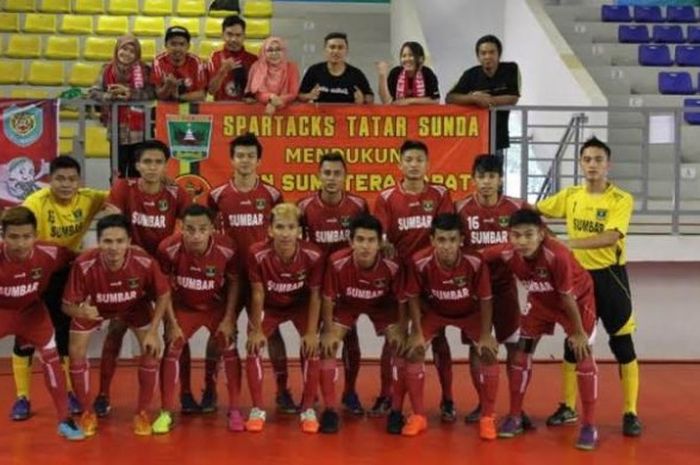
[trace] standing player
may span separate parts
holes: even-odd
[[[63,302],[65,312],[72,317],[70,340],[70,373],[79,401],[86,407],[81,419],[81,425],[86,436],[95,435],[97,427],[97,417],[89,407],[89,365],[86,356],[91,334],[106,319],[119,318],[126,322],[138,339],[141,351],[138,373],[139,385],[138,407],[133,423],[134,433],[138,435],[151,435],[151,424],[147,412],[156,384],[160,343],[158,327],[165,313],[171,304],[169,286],[156,261],[139,248],[131,245],[128,220],[123,215],[106,215],[99,220],[97,226],[98,247],[81,254],[73,265]],[[155,302],[155,310],[151,311]]]
[[[253,404],[246,426],[247,431],[257,432],[262,431],[266,417],[265,411],[261,409],[263,373],[260,352],[267,338],[284,322],[291,320],[301,337],[301,346],[304,359],[304,392],[302,397],[300,421],[302,432],[316,433],[320,427],[313,407],[319,384],[318,325],[321,305],[320,290],[323,272],[323,263],[321,250],[313,244],[299,240],[301,232],[300,221],[300,212],[296,204],[284,203],[272,208],[269,230],[270,240],[257,243],[250,248],[248,264],[251,287],[251,300],[249,312],[249,329],[247,347],[246,371]]]
[[[58,434],[70,440],[81,440],[85,437],[81,428],[77,426],[70,416],[67,403],[66,378],[61,366],[52,324],[47,310],[40,296],[47,288],[51,276],[55,271],[67,266],[72,254],[65,248],[37,241],[37,218],[27,207],[14,207],[5,211],[1,219],[3,241],[0,245],[0,338],[9,335],[13,335],[22,342],[38,348],[47,388],[54,402],[58,415]]]
[[[76,160],[68,156],[61,156],[51,161],[49,186],[38,191],[26,198],[23,204],[33,212],[37,221],[37,239],[67,248],[74,252],[81,251],[83,238],[96,214],[103,208],[108,192],[89,188],[81,187],[81,166]],[[67,263],[63,268],[56,270],[52,275],[46,291],[43,295],[43,300],[49,311],[55,330],[56,343],[59,353],[63,360],[64,369],[68,377],[68,344],[70,324],[70,318],[62,312],[61,305],[62,296],[70,269]],[[13,420],[26,420],[30,415],[30,396],[31,362],[34,348],[25,348],[16,343],[13,349],[12,364],[17,393],[17,399],[13,406],[11,416]],[[69,408],[72,413],[80,413],[82,408],[71,390],[69,394]]]
[[[350,248],[341,249],[330,256],[324,278],[322,306],[323,328],[321,373],[320,377],[322,392],[326,408],[322,414],[320,431],[324,433],[335,433],[338,429],[338,416],[336,409],[335,381],[337,368],[336,355],[339,344],[344,341],[347,333],[354,327],[359,316],[364,313],[370,318],[378,336],[384,335],[390,340],[395,331],[390,334],[389,327],[398,321],[398,295],[402,282],[398,263],[382,256],[380,249],[383,232],[381,223],[373,216],[364,213],[353,218],[350,224]]]
[[[622,429],[625,436],[639,436],[642,431],[642,425],[637,415],[637,403],[639,384],[639,368],[632,338],[636,325],[632,310],[631,295],[626,269],[626,251],[625,240],[633,208],[633,199],[631,195],[608,181],[611,151],[605,143],[594,137],[584,143],[580,151],[579,161],[585,180],[584,185],[566,188],[557,194],[538,203],[536,208],[545,216],[566,219],[568,240],[567,244],[583,267],[589,271],[594,283],[597,312],[609,336],[609,345],[619,365],[624,397]],[[564,376],[564,401],[553,415],[548,418],[547,425],[558,425],[577,421],[577,415],[575,410],[576,394],[574,379],[574,360],[571,351],[565,347],[563,368]]]
[[[242,101],[244,97],[244,91],[247,85],[248,77],[248,72],[253,63],[257,60],[257,56],[246,51],[244,45],[246,24],[244,20],[237,15],[232,15],[225,18],[222,23],[222,37],[224,44],[222,49],[213,52],[207,64],[209,77],[208,92],[213,95],[216,101],[228,100],[233,101]]]
[[[320,246],[324,254],[324,263],[331,254],[347,246],[350,235],[350,220],[360,214],[369,212],[366,200],[345,191],[347,167],[343,155],[334,151],[323,155],[319,162],[319,178],[321,185],[320,191],[311,194],[300,201],[298,205],[302,213],[302,223],[305,239]],[[343,358],[345,369],[345,389],[342,396],[342,402],[346,409],[356,415],[364,415],[364,410],[356,391],[356,382],[359,371],[361,356],[356,326],[354,325],[345,334],[343,341]],[[382,379],[390,380],[392,374],[388,372],[382,375]],[[381,365],[388,369],[390,360]],[[387,388],[391,385],[387,382]]]
[[[423,142],[407,140],[401,146],[399,168],[404,178],[395,186],[382,191],[378,197],[375,206],[375,214],[381,222],[386,235],[386,241],[394,248],[398,261],[405,266],[409,266],[412,254],[430,245],[430,229],[433,218],[440,213],[453,213],[453,204],[447,187],[426,182],[428,170],[428,148]],[[454,421],[456,416],[451,388],[451,355],[447,341],[443,332],[433,342],[434,361],[437,368],[443,391],[441,406],[441,415],[444,421]],[[400,414],[404,393],[395,393],[393,403],[387,396],[378,398],[371,412],[382,414],[390,408]],[[391,351],[385,343],[383,351]]]
[[[179,26],[172,26],[166,30],[164,41],[166,50],[158,54],[154,60],[152,78],[157,98],[161,100],[170,100],[187,102],[204,100],[207,86],[205,68],[199,57],[189,52],[191,36],[186,28]]]
[[[232,239],[241,254],[247,254],[252,244],[267,239],[271,209],[282,201],[282,194],[278,189],[260,179],[257,172],[263,152],[263,147],[255,135],[251,133],[245,133],[232,140],[230,144],[230,156],[233,173],[232,179],[211,191],[208,198],[208,207],[219,213],[224,232]],[[284,413],[296,413],[297,408],[287,387],[288,372],[284,342],[279,331],[275,331],[268,340],[268,352],[276,375],[277,387],[276,403],[279,410]],[[239,278],[241,292],[237,314],[243,306],[248,307],[250,299],[250,286],[244,270]]]
[[[153,425],[153,433],[164,434],[169,432],[173,423],[174,393],[178,381],[179,361],[183,347],[200,327],[207,327],[211,339],[214,335],[222,351],[228,387],[230,405],[228,415],[228,426],[231,431],[243,431],[244,427],[238,404],[240,385],[240,362],[235,343],[235,312],[238,296],[238,261],[231,241],[226,235],[214,234],[214,214],[206,207],[194,203],[185,209],[183,216],[182,233],[173,234],[161,243],[158,250],[158,258],[164,273],[169,277],[173,287],[173,303],[175,322],[172,331],[177,338],[168,342],[163,362],[162,399],[163,410]]]
[[[490,440],[497,438],[494,413],[499,373],[497,358],[498,344],[491,334],[492,322],[492,298],[488,267],[481,258],[461,250],[464,238],[463,227],[459,215],[451,213],[438,214],[431,222],[431,246],[413,254],[404,291],[411,321],[411,334],[406,343],[404,379],[414,411],[400,432],[407,436],[415,436],[427,428],[423,396],[425,374],[424,369],[425,350],[436,333],[449,325],[458,327],[467,338],[471,351],[476,352],[481,362],[480,385],[477,390],[484,411],[480,423],[480,437]],[[388,424],[394,426],[398,422]]]
[[[561,325],[567,334],[567,346],[575,356],[579,391],[581,392],[583,414],[582,423],[576,447],[589,451],[596,447],[598,434],[593,422],[597,387],[597,368],[592,352],[596,321],[595,301],[592,281],[589,275],[579,264],[569,249],[561,243],[547,236],[543,221],[537,213],[529,209],[521,209],[510,217],[510,243],[489,247],[482,252],[487,262],[501,262],[521,281],[528,292],[528,303],[521,319],[521,337],[512,369],[510,414],[500,426],[498,437],[510,438],[523,433],[522,414],[523,399],[532,374],[532,358],[540,337],[546,334],[552,334],[556,323]]]

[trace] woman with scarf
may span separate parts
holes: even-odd
[[[414,104],[434,104],[439,102],[440,96],[437,77],[429,67],[424,66],[425,54],[423,47],[418,42],[405,42],[400,49],[400,59],[401,65],[393,68],[389,71],[389,65],[383,61],[376,63],[379,77],[379,92],[381,100],[385,104],[409,105]]]
[[[108,103],[112,102],[141,101],[151,100],[155,98],[154,90],[151,84],[151,68],[141,61],[141,47],[138,39],[130,35],[126,35],[117,39],[113,59],[105,65],[97,82],[88,92],[91,99]],[[116,142],[111,133],[111,125],[112,109],[111,105],[104,105],[101,114],[101,120],[108,129],[108,135],[112,144],[117,143],[119,156],[119,173],[121,177],[138,177],[133,164],[132,156],[134,145],[145,140],[145,108],[141,105],[120,105],[117,112],[118,120],[118,134]]]
[[[266,114],[274,114],[276,110],[282,108],[297,98],[299,87],[299,72],[295,63],[288,61],[286,45],[281,38],[272,36],[263,41],[259,58],[250,69],[246,93],[253,96],[257,101],[266,105],[265,110]]]

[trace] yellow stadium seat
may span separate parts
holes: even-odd
[[[88,37],[85,41],[83,55],[85,59],[93,61],[107,61],[112,59],[114,55],[114,50],[116,43],[116,39],[110,38]]]
[[[198,37],[200,34],[200,18],[190,18],[176,17],[172,17],[169,26],[178,26],[186,28],[190,33],[192,37]]]
[[[5,4],[3,9],[6,11],[23,12],[27,12],[36,11],[36,0],[5,0]]]
[[[40,11],[47,13],[62,13],[60,14],[70,13],[71,10],[70,5],[70,0],[41,0]]]
[[[64,60],[76,60],[79,56],[79,41],[77,37],[73,36],[52,35],[48,37],[45,54],[46,58]]]
[[[0,32],[19,32],[19,13],[10,13],[0,12]]]
[[[144,1],[144,5],[142,10],[142,14],[150,16],[171,16],[173,13],[173,0],[148,0]]]
[[[74,5],[73,12],[80,14],[105,14],[104,0],[75,0]]]
[[[261,40],[246,40],[245,43],[245,50],[253,54],[258,55],[260,54],[260,51],[262,47],[263,41]]]
[[[49,92],[45,90],[39,89],[30,88],[24,87],[26,88],[16,88],[11,90],[10,95],[11,98],[36,99],[40,99],[49,98]]]
[[[29,13],[25,15],[24,32],[54,34],[56,31],[56,14],[41,14]]]
[[[203,0],[178,0],[176,13],[181,16],[195,16],[197,17],[206,16],[205,1]]]
[[[73,138],[76,134],[76,130],[75,126],[71,125],[60,125],[59,132],[59,137],[63,139]]]
[[[108,13],[114,15],[134,15],[138,14],[139,10],[139,4],[138,0],[109,0]]]
[[[22,61],[12,60],[0,60],[0,84],[21,84],[23,81],[24,69],[24,65]]]
[[[97,22],[96,33],[99,35],[123,35],[127,33],[129,29],[129,24],[128,17],[122,16],[110,16],[104,15],[97,18]]]
[[[85,133],[85,156],[92,158],[108,158],[109,156],[110,148],[107,136],[106,128],[99,126],[87,126]]]
[[[270,20],[268,19],[262,19],[255,18],[251,19],[246,19],[246,37],[254,39],[263,39],[268,37],[271,33]]]
[[[270,18],[273,12],[272,1],[248,0],[244,2],[243,10],[243,14],[245,18]]]
[[[94,33],[92,16],[86,15],[63,15],[62,23],[59,29],[62,34],[87,35],[91,35]]]
[[[30,66],[27,82],[32,85],[51,86],[64,85],[64,72],[65,72],[63,63],[43,61],[33,61]]]
[[[223,40],[200,40],[197,52],[198,56],[203,59],[208,59],[213,51],[217,50],[222,48],[223,44]]]
[[[206,37],[214,37],[216,38],[221,37],[222,33],[221,29],[221,25],[223,21],[223,18],[207,17],[205,24],[205,33]]]
[[[29,35],[11,34],[7,40],[7,43],[5,55],[8,57],[17,58],[38,58],[41,54],[41,38],[37,35]]]
[[[95,84],[102,69],[102,64],[92,63],[75,62],[72,67],[69,75],[68,84],[74,87],[89,87]]]
[[[73,153],[74,142],[72,138],[60,138],[59,141],[59,151],[60,155],[64,156],[67,155],[72,155]]]
[[[137,16],[134,21],[133,33],[138,36],[152,36],[159,37],[163,35],[165,31],[165,20],[161,17]]]
[[[209,17],[224,18],[231,15],[238,15],[239,13],[238,11],[228,10],[209,10],[207,14]]]
[[[141,44],[142,60],[151,62],[155,58],[156,52],[156,43],[154,39],[141,39],[140,42]]]

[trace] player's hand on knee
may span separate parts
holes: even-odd
[[[301,338],[301,346],[303,354],[307,357],[311,357],[317,354],[319,345],[319,338],[318,334],[314,331],[308,332]]]
[[[425,353],[425,339],[421,333],[412,333],[406,340],[404,346],[403,354],[406,358],[410,359],[414,358],[418,358]]]
[[[180,327],[176,322],[172,322],[171,324],[167,325],[166,334],[167,342],[171,343],[182,340],[184,344],[184,334]]]
[[[155,330],[150,330],[146,332],[143,341],[143,351],[145,355],[149,355],[157,358],[161,351],[161,342],[160,338]]]
[[[491,358],[496,358],[498,354],[498,342],[491,333],[487,333],[489,334],[482,335],[479,340],[474,344],[478,354],[482,357]]]
[[[228,346],[230,340],[235,340],[235,325],[234,321],[230,318],[224,318],[220,323],[217,329],[217,338],[220,333],[224,338],[225,346]]]
[[[389,345],[396,353],[400,353],[404,350],[406,341],[408,337],[406,330],[406,328],[396,322],[395,324],[389,325],[386,330],[385,333],[386,340]]]
[[[320,348],[322,355],[326,358],[333,358],[336,356],[340,341],[333,332],[324,332],[321,337],[320,344]]]
[[[266,338],[260,330],[253,330],[248,333],[248,339],[246,343],[247,352],[250,354],[258,354],[265,345],[266,343]]]
[[[590,355],[590,347],[588,343],[588,336],[584,333],[575,333],[568,337],[568,342],[569,346],[574,353],[577,361],[580,361],[586,358]]]

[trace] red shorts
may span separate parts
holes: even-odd
[[[308,309],[307,305],[302,307],[282,308],[273,308],[265,309],[263,313],[262,324],[262,331],[265,337],[269,337],[280,325],[288,321],[291,321],[300,335],[306,334],[307,329]]]
[[[517,343],[519,337],[520,319],[520,308],[517,290],[517,286],[513,285],[500,289],[494,289],[492,301],[493,309],[493,323],[496,340],[500,343]],[[462,333],[462,342],[466,344],[472,340],[466,334]]]
[[[398,309],[395,307],[391,309],[374,309],[364,310],[359,308],[355,309],[345,308],[335,309],[333,319],[335,323],[349,329],[355,325],[360,315],[364,314],[368,316],[375,328],[375,332],[379,336],[383,335],[388,326],[398,321]]]
[[[142,308],[125,313],[106,315],[101,315],[105,320],[112,319],[119,320],[125,323],[129,328],[136,329],[144,329],[150,325],[152,319],[151,312],[152,314],[151,308],[146,309]],[[70,331],[87,332],[100,328],[102,324],[102,321],[96,321],[74,318],[71,321]]]
[[[554,331],[555,324],[560,324],[568,336],[574,333],[574,329],[573,324],[567,316],[563,309],[545,309],[541,307],[536,303],[528,302],[529,311],[521,317],[521,336],[528,338],[537,338],[543,335],[551,335]],[[576,302],[579,308],[583,328],[586,334],[592,337],[595,331],[596,322],[595,299],[593,291],[586,293],[578,298]]]
[[[15,335],[22,346],[30,343],[33,347],[43,348],[51,342],[54,336],[54,328],[46,308],[43,304],[39,304],[20,311],[0,309],[0,338],[9,335]]]
[[[426,344],[442,329],[448,326],[454,326],[461,330],[463,339],[467,338],[470,341],[478,341],[481,335],[481,315],[480,311],[475,311],[463,316],[453,317],[443,316],[431,311],[426,312],[424,311],[421,318],[421,327]]]
[[[194,311],[189,309],[175,308],[175,317],[186,341],[189,340],[200,327],[205,327],[213,337],[225,315],[225,309],[220,307],[205,311]]]

